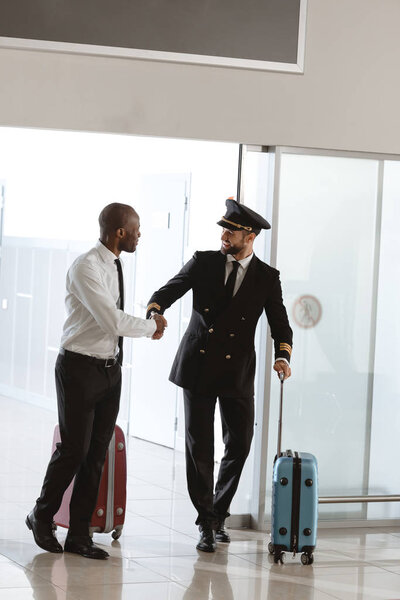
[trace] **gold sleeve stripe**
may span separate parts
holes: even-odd
[[[146,312],[154,308],[158,310],[162,310],[161,309],[160,305],[154,302],[147,306]]]
[[[285,343],[281,343],[280,346],[280,350],[283,351],[287,351],[291,356],[292,348],[289,344]]]
[[[244,226],[242,225],[231,221],[222,216],[221,219],[222,220],[227,223],[246,230],[251,232],[252,231],[252,227],[248,226]]]

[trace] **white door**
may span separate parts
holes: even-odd
[[[178,272],[183,264],[183,257],[190,179],[188,174],[145,175],[142,182],[139,209],[142,236],[136,253],[135,306],[135,314],[144,316],[144,312],[151,294]],[[172,448],[175,444],[175,434],[177,423],[177,400],[178,388],[168,380],[170,370],[181,336],[181,302],[177,301],[167,312],[168,327],[164,336],[159,342],[148,339],[140,340],[133,344],[132,358],[131,399],[129,430],[130,435]]]

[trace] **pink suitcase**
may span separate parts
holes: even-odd
[[[126,455],[126,444],[124,434],[120,427],[116,425],[107,453],[102,475],[96,506],[91,519],[90,533],[98,532],[103,533],[112,532],[112,537],[116,540],[121,536],[126,513],[126,486],[127,478]],[[74,479],[65,492],[60,509],[54,517],[54,521],[57,526],[69,528],[69,507],[74,481]],[[60,441],[59,425],[54,429],[53,444],[53,453],[56,447],[56,443]]]

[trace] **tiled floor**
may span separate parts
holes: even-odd
[[[233,529],[231,545],[219,545],[217,553],[209,555],[196,551],[197,531],[194,523],[194,512],[186,494],[183,456],[163,448],[135,440],[130,443],[128,465],[128,501],[126,525],[119,541],[113,542],[110,535],[95,535],[95,540],[111,553],[110,560],[103,562],[92,561],[73,555],[54,555],[43,552],[34,543],[24,521],[37,495],[48,459],[55,414],[0,397],[0,600],[127,600],[205,600],[211,598],[215,600],[345,600],[400,599],[400,529],[320,530],[314,566],[304,568],[297,559],[288,558],[286,565],[271,565],[264,533]],[[59,529],[58,536],[62,543],[66,533]]]

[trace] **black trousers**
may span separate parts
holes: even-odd
[[[70,526],[69,530],[72,535],[88,535],[90,520],[96,503],[103,466],[118,414],[121,388],[121,369],[119,363],[109,368],[92,362],[87,357],[77,354],[58,355],[55,370],[59,422],[61,438],[48,466],[41,492],[35,507],[35,516],[42,521],[51,522],[59,508],[65,491],[76,475],[70,505]]]
[[[185,427],[186,467],[188,489],[191,500],[198,513],[196,524],[204,524],[213,526],[216,522],[224,520],[229,514],[228,510],[233,497],[237,489],[240,477],[244,464],[249,453],[253,435],[254,415],[254,398],[233,398],[219,397],[219,402],[225,451],[222,459],[214,491],[214,418],[217,396],[200,396],[184,388]]]

